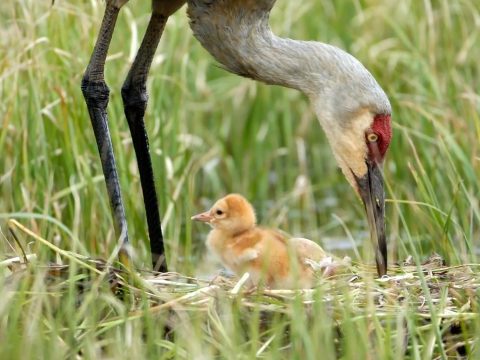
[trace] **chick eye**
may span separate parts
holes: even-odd
[[[215,211],[216,215],[220,215],[219,216],[223,214],[224,212],[222,210],[218,209],[217,211],[216,209],[216,213]]]
[[[378,139],[378,135],[374,133],[371,133],[367,134],[367,140],[370,142],[376,142]]]

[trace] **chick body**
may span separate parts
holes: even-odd
[[[237,194],[231,194],[219,200],[206,212],[193,216],[192,219],[205,222],[213,227],[207,238],[207,248],[218,257],[225,266],[239,276],[248,271],[250,275],[250,280],[253,285],[265,285],[271,288],[307,288],[312,286],[314,282],[314,271],[308,264],[308,259],[319,262],[328,256],[321,247],[311,240],[300,238],[289,238],[277,230],[260,227],[256,225],[256,218],[254,210],[250,203],[242,196]]]

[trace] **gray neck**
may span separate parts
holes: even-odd
[[[188,0],[188,11],[191,21],[191,27],[195,36],[206,49],[230,72],[270,84],[279,85],[300,90],[318,103],[330,113],[339,111],[353,113],[365,108],[375,113],[390,113],[390,106],[386,95],[371,75],[359,61],[347,53],[333,46],[317,42],[295,40],[279,38],[272,33],[268,25],[269,13],[276,0]]]

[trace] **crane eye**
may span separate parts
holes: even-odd
[[[218,209],[217,211],[216,209],[216,213],[215,211],[216,215],[222,216],[220,215],[223,215],[224,212],[222,210]]]
[[[376,142],[378,139],[378,135],[374,133],[371,133],[367,134],[367,140],[370,142]]]

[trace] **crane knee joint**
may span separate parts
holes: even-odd
[[[85,77],[83,77],[81,85],[81,89],[87,105],[91,105],[103,107],[106,107],[108,103],[110,91],[105,81],[92,81]]]
[[[122,99],[125,107],[136,106],[136,107],[140,106],[145,107],[148,101],[148,96],[145,84],[143,85],[137,86],[129,84],[123,84],[121,91]]]

